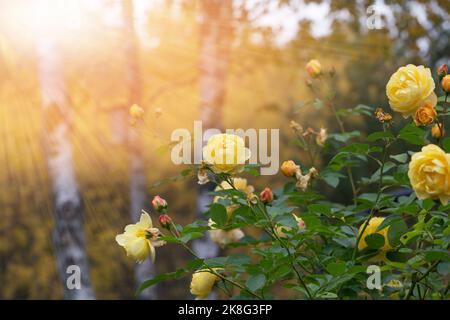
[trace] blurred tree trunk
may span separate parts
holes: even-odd
[[[226,89],[226,81],[229,63],[229,51],[231,43],[232,29],[231,23],[232,17],[232,0],[209,0],[207,1],[201,1],[202,8],[202,12],[200,28],[200,42],[199,63],[200,75],[199,84],[200,106],[200,117],[204,131],[210,128],[215,128],[222,129],[222,112]],[[193,246],[194,250],[202,257],[213,257],[217,255],[219,250],[216,244],[208,237],[194,241]],[[208,185],[199,186],[197,202],[197,214],[199,218],[204,218],[201,214],[207,210],[206,206],[211,203],[212,199],[208,194],[214,186]]]
[[[130,199],[130,212],[132,221],[135,222],[139,221],[140,214],[145,205],[146,199],[146,179],[145,164],[143,154],[143,145],[142,138],[137,126],[130,125],[128,132],[129,160],[129,177]],[[136,32],[134,26],[134,8],[132,0],[123,0],[124,43],[125,51],[125,63],[126,67],[125,72],[126,83],[129,93],[128,105],[139,104],[141,99],[141,81],[139,72],[138,51],[138,44]],[[138,285],[154,276],[154,265],[150,263],[150,259],[146,259],[145,262],[136,265],[135,272],[135,277]],[[140,299],[156,299],[156,287],[152,286],[144,291],[140,295]]]
[[[38,71],[45,131],[44,142],[50,181],[52,186],[54,221],[55,225],[53,237],[57,268],[64,287],[64,294],[66,299],[95,299],[90,279],[88,258],[86,253],[83,226],[83,206],[75,175],[70,137],[70,102],[66,92],[63,70],[63,66],[57,45],[57,39],[52,35],[50,30],[37,37],[36,42],[38,65]],[[68,266],[75,265],[79,267],[81,289],[69,289],[67,284],[73,283],[70,277],[75,274]]]

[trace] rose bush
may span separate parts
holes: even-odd
[[[185,266],[172,272],[160,274],[142,284],[140,290],[161,282],[192,275],[191,293],[198,298],[206,298],[215,287],[223,292],[222,298],[245,299],[275,299],[282,288],[287,291],[286,296],[308,299],[448,299],[450,263],[449,253],[450,233],[449,213],[450,185],[450,138],[445,138],[445,119],[448,115],[448,91],[444,91],[440,84],[446,84],[447,67],[439,67],[436,83],[429,69],[422,66],[406,65],[392,75],[386,87],[388,102],[393,111],[408,119],[397,117],[386,110],[360,105],[354,108],[337,108],[334,103],[333,83],[336,72],[325,72],[318,61],[312,60],[305,69],[312,79],[308,84],[328,113],[334,114],[340,133],[327,133],[326,128],[304,128],[293,120],[291,126],[297,143],[310,157],[301,161],[284,160],[278,177],[286,182],[280,190],[270,187],[255,191],[248,181],[237,176],[253,168],[244,164],[250,156],[242,138],[232,135],[217,135],[210,138],[204,150],[204,163],[181,174],[196,173],[200,184],[212,183],[217,186],[211,194],[214,199],[205,214],[205,219],[182,226],[172,217],[166,201],[158,196],[154,202],[155,210],[163,214],[161,220],[162,232],[153,228],[149,217],[143,216],[137,225],[127,226],[124,234],[117,236],[117,241],[137,262],[154,253],[155,247],[164,243],[183,246],[194,258]],[[207,259],[198,256],[190,247],[190,241],[208,235],[225,250],[223,256]],[[368,117],[377,122],[380,130],[363,137],[359,131],[348,131],[343,118],[348,116]],[[326,184],[335,189],[349,187],[353,197],[349,203],[336,203],[325,198],[322,191]],[[367,267],[374,264],[380,266],[381,287],[369,290]],[[362,166],[375,169],[357,178],[353,169]],[[325,165],[316,160],[320,151],[332,157]],[[406,148],[408,152],[397,152],[399,148]]]

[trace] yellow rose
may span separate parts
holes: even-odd
[[[214,222],[210,219],[208,224],[211,228],[211,230],[209,230],[209,234],[211,238],[212,241],[216,243],[222,248],[231,243],[237,242],[238,241],[244,237],[244,234],[242,230],[238,228],[230,230],[228,230],[216,229],[215,226]]]
[[[426,101],[430,101],[431,105],[435,105],[437,98],[433,91],[436,86],[432,77],[430,69],[423,66],[417,66],[410,64],[399,68],[390,78],[386,88],[386,93],[388,97],[390,106],[393,110],[402,114],[406,118],[415,113]]]
[[[307,63],[305,68],[307,73],[313,78],[318,76],[321,74],[321,70],[322,68],[320,63],[318,60],[312,59],[314,60],[311,60]]]
[[[219,280],[219,277],[208,270],[201,270],[193,273],[192,280],[190,286],[190,293],[197,296],[196,300],[197,299],[203,299],[207,297],[210,293],[216,281]]]
[[[417,126],[422,126],[431,124],[436,116],[437,116],[437,113],[433,105],[432,106],[428,100],[424,105],[417,110],[414,117],[414,121]]]
[[[288,161],[284,161],[281,166],[281,170],[284,175],[288,177],[292,177],[296,175],[297,171],[299,170],[299,166],[295,164],[295,162],[291,160],[286,160]]]
[[[408,176],[413,189],[419,199],[439,199],[442,204],[446,205],[450,198],[450,154],[446,154],[442,149],[435,145],[431,144],[422,148],[421,152],[418,152],[413,155],[409,167]]]
[[[135,224],[130,224],[125,227],[125,232],[116,236],[116,242],[126,250],[128,256],[129,256],[138,262],[143,262],[149,255],[153,263],[155,259],[155,248],[164,245],[165,241],[157,240],[161,234],[159,229],[153,227],[150,216],[145,212],[141,214],[140,221]]]
[[[388,233],[389,227],[384,228],[376,233],[377,228],[381,225],[381,224],[384,220],[384,218],[380,217],[375,217],[371,219],[370,220],[358,244],[358,250],[362,250],[367,247],[367,244],[365,240],[365,237],[371,234],[377,233],[383,236],[385,240],[383,247],[380,248],[380,251],[386,252],[393,248],[389,245]],[[362,229],[365,224],[365,222],[359,227],[358,237],[360,236]]]
[[[249,149],[245,147],[245,142],[241,137],[231,134],[217,134],[210,137],[207,144],[203,149],[203,156],[206,163],[211,166],[213,171],[216,173],[229,173],[231,174],[236,173],[242,170],[245,163],[250,157],[251,154]]]

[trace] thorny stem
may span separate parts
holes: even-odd
[[[362,236],[375,212],[377,206],[382,193],[382,183],[384,168],[386,161],[388,145],[388,144],[387,140],[386,142],[383,146],[382,154],[382,158],[380,170],[380,174],[379,178],[377,195],[374,204],[371,209],[368,217],[364,223],[362,228],[358,235],[353,253],[352,258],[353,262],[355,260],[358,249],[359,242],[361,241]],[[382,128],[385,130],[385,127]]]
[[[304,288],[306,292],[309,299],[311,299],[312,295],[302,277],[300,273],[297,269],[294,262],[294,259],[289,249],[285,244],[283,240],[277,235],[273,222],[270,217],[265,208],[266,207],[261,207],[261,203],[259,201],[258,203],[258,207],[270,224],[271,234],[280,244],[286,251],[288,255],[291,266],[296,274],[297,277],[300,283]]]
[[[353,176],[352,168],[349,166],[347,166],[347,173],[351,187],[353,196],[353,200],[355,207],[356,205],[357,191]],[[341,133],[345,135],[346,132],[344,124],[340,118],[334,105],[330,100],[329,105],[332,110],[340,129]]]

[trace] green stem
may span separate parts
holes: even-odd
[[[353,253],[352,260],[355,261],[358,249],[359,242],[361,241],[362,236],[375,212],[377,206],[382,193],[382,182],[387,153],[388,146],[387,141],[383,146],[381,166],[380,169],[380,174],[377,195],[374,204],[371,209],[368,217],[363,225],[361,232],[359,232]]]

